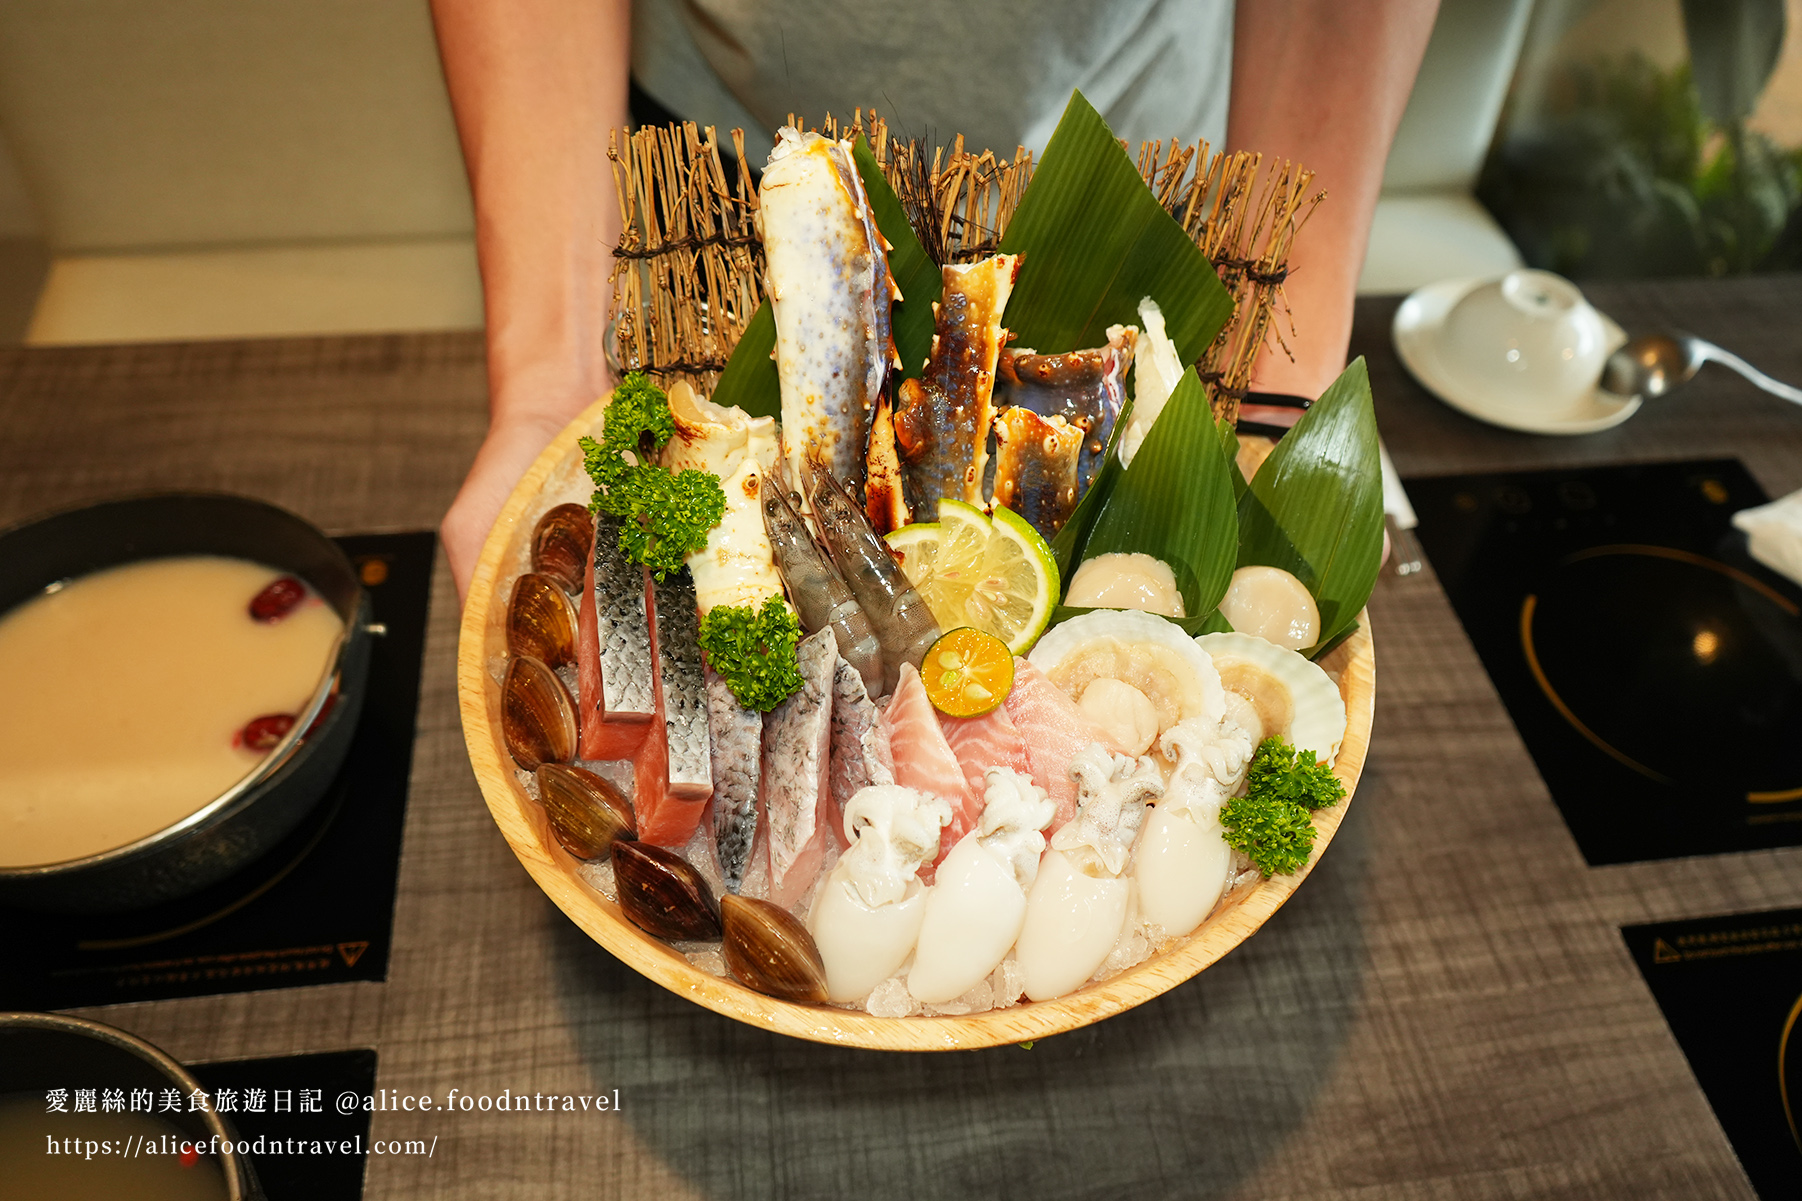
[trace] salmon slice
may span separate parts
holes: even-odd
[[[577,638],[579,754],[585,760],[616,760],[634,757],[649,732],[655,709],[652,648],[650,639],[651,581],[646,568],[628,562],[618,549],[619,528],[616,520],[603,516],[596,519],[596,538],[588,557],[578,616]]]
[[[1025,741],[1009,716],[1005,706],[999,706],[988,713],[973,718],[956,718],[941,713],[937,715],[941,729],[962,769],[967,787],[974,796],[983,798],[986,788],[985,772],[992,767],[1007,767],[1031,777],[1031,765]]]
[[[916,669],[905,662],[884,716],[896,783],[939,797],[951,806],[952,820],[941,832],[940,851],[934,862],[919,869],[921,879],[930,885],[938,864],[976,824],[981,814],[981,794],[972,794],[967,784],[964,770],[946,738]]]
[[[696,593],[686,566],[663,581],[653,583],[651,637],[652,693],[655,709],[646,736],[634,756],[634,808],[640,840],[658,845],[681,848],[693,833],[713,793],[705,675],[698,643]]]
[[[1069,772],[1069,764],[1074,754],[1096,741],[1113,753],[1126,754],[1124,748],[1079,710],[1075,702],[1024,658],[1015,658],[1015,682],[1003,706],[1025,745],[1033,779],[1058,806],[1046,833],[1047,839],[1076,814],[1078,785]]]

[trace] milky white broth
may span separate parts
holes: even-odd
[[[210,803],[253,769],[266,753],[234,746],[234,737],[250,720],[269,714],[299,714],[317,690],[343,626],[335,611],[312,593],[279,621],[261,624],[249,615],[250,600],[284,573],[256,563],[213,555],[152,560],[96,572],[0,615],[0,868],[56,863],[116,848],[161,830]]]

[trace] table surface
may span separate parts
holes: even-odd
[[[441,559],[437,568],[389,980],[83,1010],[193,1061],[375,1046],[381,1087],[408,1094],[619,1093],[620,1113],[376,1113],[374,1138],[439,1138],[432,1157],[372,1157],[367,1195],[380,1198],[856,1196],[1184,1196],[1250,1198],[1750,1198],[1753,1193],[1617,932],[1621,924],[1802,904],[1802,849],[1588,869],[1432,574],[1382,580],[1370,604],[1378,651],[1379,695],[1371,757],[1345,825],[1314,876],[1260,934],[1193,981],[1124,1016],[1026,1048],[915,1056],[834,1049],[768,1035],[697,1008],[626,970],[572,926],[531,883],[491,823],[465,757],[454,691],[456,600]],[[483,350],[476,335],[402,336],[0,351],[0,522],[133,489],[200,486],[263,496],[338,532],[432,527],[452,495],[485,427]],[[1614,431],[1573,439],[1539,438],[1480,426],[1431,400],[1398,366],[1386,337],[1394,299],[1360,301],[1352,350],[1368,356],[1381,426],[1403,475],[1737,455],[1773,496],[1802,486],[1802,413],[1716,368]],[[1779,377],[1802,381],[1802,276],[1592,286],[1591,296],[1633,333],[1680,326],[1730,347]]]

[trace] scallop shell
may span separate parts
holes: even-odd
[[[1225,698],[1218,674],[1208,655],[1176,624],[1152,613],[1134,610],[1093,610],[1068,620],[1048,631],[1031,651],[1029,661],[1056,682],[1060,665],[1080,654],[1139,647],[1153,650],[1156,669],[1171,678],[1178,712],[1171,714],[1156,695],[1151,698],[1159,710],[1159,732],[1181,720],[1197,716],[1218,719],[1225,711]],[[1080,700],[1080,686],[1071,698]],[[1104,670],[1095,675],[1112,674]]]
[[[1313,750],[1318,760],[1331,764],[1347,729],[1347,712],[1340,691],[1323,669],[1300,654],[1256,636],[1234,632],[1203,635],[1194,641],[1212,658],[1219,672],[1230,681],[1240,663],[1254,667],[1288,688],[1292,717],[1284,737],[1294,748]]]

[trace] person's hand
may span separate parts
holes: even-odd
[[[496,418],[459,492],[440,524],[440,535],[461,601],[466,596],[469,580],[485,540],[510,493],[539,454],[570,418],[546,413]]]

